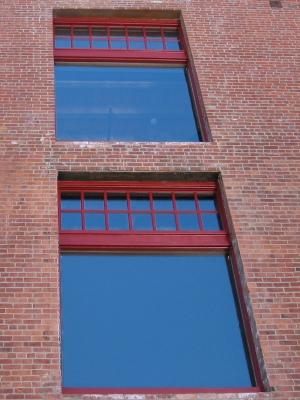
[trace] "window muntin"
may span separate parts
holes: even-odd
[[[182,49],[178,27],[150,27],[136,26],[132,27],[124,26],[108,26],[94,25],[85,26],[67,25],[65,26],[59,26],[55,27],[54,36],[54,49],[84,49],[89,49],[132,50],[178,51]]]
[[[198,391],[204,388],[246,388],[250,390],[254,384],[237,310],[230,269],[224,255],[186,254],[125,254],[75,254],[63,253],[61,259],[62,327],[62,350],[63,384],[66,392],[68,388],[81,389],[88,393],[88,388],[120,391],[134,388],[144,391],[154,389],[172,391],[188,389]]]
[[[215,231],[222,231],[222,227],[219,214],[214,196],[203,193],[165,192],[128,192],[124,193],[107,191],[95,192],[73,192],[61,191],[61,231],[76,230],[88,231],[92,230],[105,232],[117,230],[132,231]]]
[[[75,140],[156,141],[186,141],[190,142],[199,141],[199,132],[189,91],[185,68],[181,67],[120,66],[82,65],[56,65],[55,69],[56,81],[56,111],[57,137],[61,140]]]

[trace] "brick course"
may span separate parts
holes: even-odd
[[[282,8],[270,7],[269,0],[117,0],[2,0],[0,7],[0,172],[1,200],[0,205],[1,237],[0,246],[1,300],[0,311],[0,374],[1,380],[0,399],[58,400],[63,399],[131,399],[140,400],[174,399],[187,400],[230,399],[285,400],[300,399],[300,339],[299,186],[300,167],[299,152],[300,101],[299,96],[299,47],[300,3],[296,0],[282,0]],[[214,174],[219,174],[231,223],[232,238],[238,257],[251,323],[267,391],[256,394],[133,395],[108,395],[62,396],[60,378],[57,183],[59,172],[62,177],[68,174],[92,173],[100,179],[129,173],[138,179],[154,173],[163,173],[170,177],[204,178]],[[53,9],[89,9],[140,10],[145,17],[153,10],[177,10],[181,12],[211,131],[213,141],[201,143],[121,143],[55,142],[55,121],[52,36]]]

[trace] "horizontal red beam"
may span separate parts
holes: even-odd
[[[60,233],[59,238],[59,243],[62,248],[93,249],[122,249],[126,248],[127,250],[142,249],[156,250],[167,249],[179,250],[186,249],[194,250],[197,249],[228,249],[230,246],[230,241],[228,236],[225,232],[220,233],[188,234],[181,234],[169,232],[167,233],[142,233],[134,234],[122,232],[88,233],[73,232],[75,233]]]
[[[102,61],[111,62],[115,61],[122,62],[136,62],[141,63],[145,61],[151,63],[184,64],[187,62],[187,57],[185,51],[171,51],[161,50],[157,51],[145,50],[115,50],[111,49],[107,50],[99,49],[77,49],[72,48],[68,49],[54,49],[54,58],[56,62],[67,62]]]
[[[148,26],[157,27],[179,27],[179,20],[175,19],[155,19],[121,18],[112,18],[90,17],[59,17],[54,19],[54,26],[59,26],[84,25],[113,26],[129,26],[144,27]]]
[[[262,391],[259,387],[225,388],[68,388],[65,387],[61,389],[63,394],[149,394],[178,394],[201,393],[253,393]]]
[[[146,192],[150,191],[165,192],[171,191],[182,192],[196,191],[212,193],[216,190],[217,184],[213,181],[197,182],[177,181],[171,182],[173,181],[58,181],[58,188],[61,190],[68,190],[66,191],[75,190],[81,191],[90,190],[98,190],[121,191],[128,192],[133,191]]]

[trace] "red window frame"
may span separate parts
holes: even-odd
[[[191,99],[194,106],[194,110],[199,129],[199,137],[204,141],[208,141],[210,137],[209,126],[202,99],[196,73],[192,63],[188,56],[187,47],[187,41],[182,29],[181,24],[179,19],[136,19],[114,18],[100,18],[96,17],[90,18],[73,17],[68,18],[59,17],[54,19],[53,32],[53,43],[54,59],[55,63],[73,62],[92,62],[125,63],[146,64],[174,65],[186,67]],[[160,28],[163,36],[163,30],[167,28],[173,28],[178,30],[178,37],[182,50],[168,50],[164,48],[163,50],[131,50],[128,46],[128,35],[126,35],[127,49],[107,49],[85,48],[55,48],[55,29],[58,27],[70,27],[72,32],[74,27],[88,27],[91,33],[90,27],[113,27],[128,28],[139,27],[144,29],[151,28]]]
[[[165,182],[149,181],[145,182],[137,181],[58,181],[58,188],[59,204],[58,204],[59,222],[61,219],[61,212],[60,199],[63,192],[78,193],[104,191],[111,193],[146,193],[150,191],[157,193],[180,193],[184,194],[199,193],[215,197],[219,214],[222,222],[223,230],[217,231],[200,231],[186,232],[178,230],[165,232],[153,231],[148,232],[130,231],[101,231],[97,232],[81,231],[66,231],[62,230],[59,223],[59,245],[61,251],[87,251],[91,252],[100,251],[131,251],[141,252],[146,251],[151,252],[172,250],[180,252],[203,251],[220,251],[229,255],[231,261],[233,277],[235,285],[239,307],[243,324],[249,356],[255,380],[257,386],[246,388],[206,388],[192,389],[186,388],[150,389],[127,388],[123,389],[107,388],[62,388],[63,394],[88,394],[139,393],[233,393],[259,392],[263,390],[263,384],[249,320],[235,255],[232,247],[221,196],[217,183],[213,181],[203,182]]]

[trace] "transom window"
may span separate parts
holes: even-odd
[[[191,73],[191,68],[185,48],[184,40],[178,20],[129,20],[123,19],[109,20],[97,19],[57,18],[54,22],[54,46],[56,101],[56,136],[58,140],[91,141],[141,141],[164,142],[198,142],[203,140],[205,123],[202,104],[196,92],[195,75]]]
[[[61,230],[104,231],[122,230],[139,231],[221,231],[219,214],[216,207],[216,201],[214,197],[197,192],[193,193],[138,192],[124,193],[101,191],[103,192],[61,192]]]

